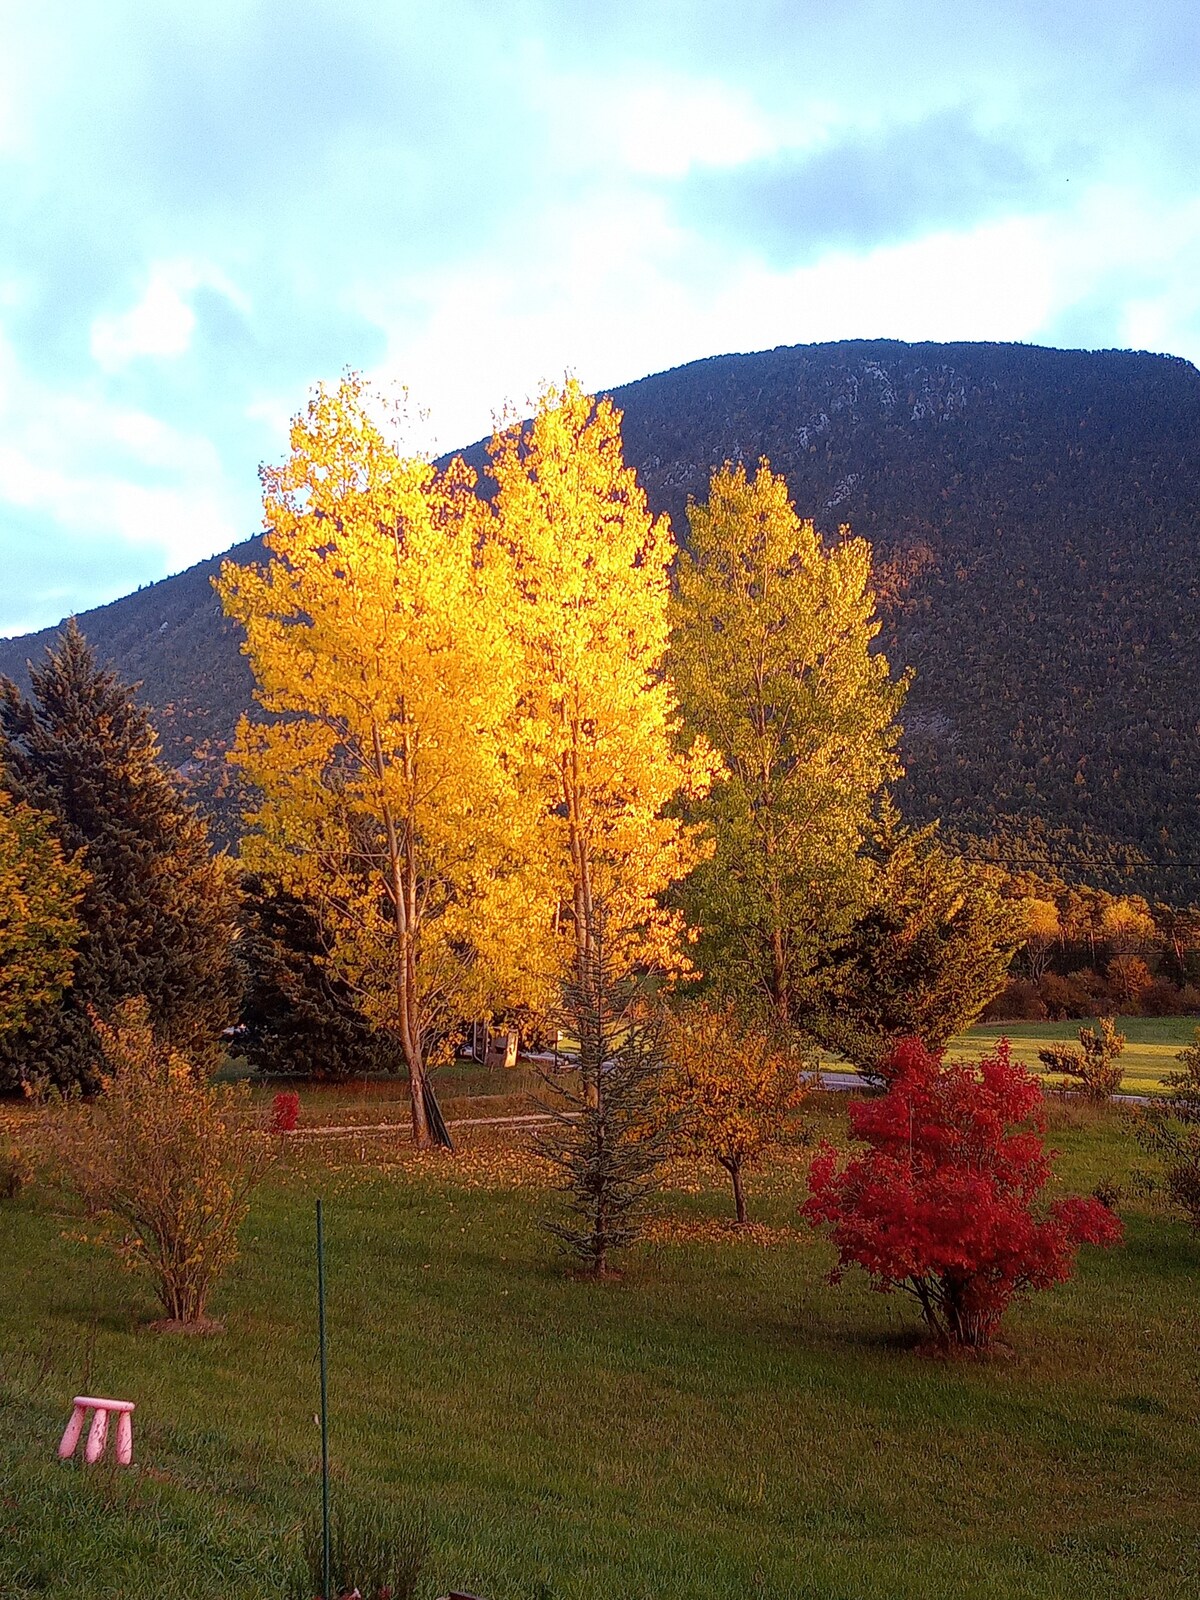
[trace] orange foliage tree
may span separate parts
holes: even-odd
[[[737,1222],[747,1222],[743,1171],[760,1160],[765,1151],[782,1139],[806,1091],[803,1069],[816,1063],[793,1043],[739,1016],[732,1002],[720,1007],[698,1001],[669,1015],[665,1035],[667,1068],[659,1084],[657,1105],[661,1121],[671,1130],[678,1150],[718,1162],[732,1182]]]

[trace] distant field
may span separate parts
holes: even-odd
[[[1177,1070],[1177,1053],[1193,1042],[1198,1022],[1194,1016],[1159,1018],[1118,1018],[1118,1030],[1126,1035],[1126,1045],[1121,1060],[1124,1071],[1123,1090],[1132,1093],[1151,1093],[1159,1088],[1164,1074]],[[1095,1025],[1095,1019],[1091,1022],[1005,1022],[976,1027],[952,1040],[949,1055],[974,1060],[989,1052],[1000,1037],[1008,1037],[1015,1057],[1040,1073],[1038,1051],[1055,1043],[1076,1039],[1081,1026]]]
[[[461,1059],[435,1073],[434,1084],[444,1115],[453,1120],[518,1115],[532,1110],[547,1098],[547,1088],[535,1064],[521,1061],[515,1069],[489,1068]],[[368,1125],[408,1119],[407,1080],[397,1076],[352,1081],[347,1085],[295,1082],[301,1093],[301,1124]],[[1163,1018],[1120,1018],[1117,1025],[1127,1040],[1122,1057],[1124,1091],[1150,1094],[1161,1086],[1163,1075],[1176,1069],[1178,1052],[1193,1042],[1198,1018],[1187,1016]],[[1040,1074],[1039,1049],[1077,1037],[1079,1026],[1096,1025],[1092,1022],[1006,1022],[979,1026],[953,1038],[947,1054],[975,1061],[992,1049],[1001,1037],[1009,1038],[1015,1057]],[[255,1103],[264,1104],[289,1083],[282,1079],[263,1082],[251,1078]],[[234,1060],[223,1076],[243,1077],[245,1064]]]

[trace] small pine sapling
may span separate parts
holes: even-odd
[[[633,976],[617,972],[607,944],[603,909],[597,907],[592,944],[579,954],[578,973],[563,984],[562,1028],[579,1041],[578,1084],[546,1076],[557,1124],[534,1139],[537,1151],[557,1168],[572,1220],[545,1219],[545,1227],[598,1278],[610,1271],[610,1253],[630,1245],[641,1235],[644,1204],[659,1185],[659,1168],[669,1152],[669,1130],[652,1116],[654,1093],[665,1067],[662,1012],[645,998]]]
[[[1125,1035],[1117,1033],[1113,1017],[1101,1017],[1098,1028],[1080,1027],[1078,1033],[1079,1045],[1066,1045],[1038,1051],[1039,1060],[1049,1071],[1061,1075],[1069,1081],[1062,1087],[1094,1103],[1103,1103],[1119,1090],[1123,1073],[1118,1061],[1125,1044]]]
[[[916,1300],[932,1337],[944,1348],[986,1348],[1013,1298],[1067,1279],[1080,1244],[1113,1245],[1123,1236],[1120,1220],[1096,1197],[1065,1196],[1045,1206],[1040,1197],[1050,1177],[1052,1160],[1038,1129],[1045,1095],[1036,1077],[1011,1059],[1006,1040],[978,1064],[944,1062],[913,1039],[899,1044],[888,1066],[890,1087],[882,1097],[852,1103],[849,1112],[852,1134],[868,1148],[841,1165],[836,1151],[826,1145],[813,1162],[802,1215],[813,1225],[827,1229],[840,1257],[834,1281],[852,1264],[864,1267],[877,1291],[904,1290]]]

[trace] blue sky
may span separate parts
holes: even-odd
[[[413,422],[414,446],[445,450],[486,433],[494,413],[569,369],[597,388],[715,353],[834,338],[993,339],[1166,351],[1200,362],[1200,5],[1039,0],[919,4],[728,0],[478,0],[176,4],[173,0],[0,0],[0,635],[42,627],[226,547],[259,527],[257,464],[284,455],[287,423],[313,385],[352,365],[405,385],[427,416]]]

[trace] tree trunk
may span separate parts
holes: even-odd
[[[742,1179],[741,1162],[726,1158],[721,1156],[720,1163],[730,1175],[734,1194],[736,1218],[738,1224],[743,1226],[747,1221],[747,1214]]]
[[[434,1142],[430,1133],[426,1111],[424,1093],[425,1077],[423,1065],[420,1061],[409,1058],[406,1049],[406,1058],[409,1074],[411,1131],[414,1145],[417,1149],[426,1150],[433,1148]]]
[[[424,1101],[425,1071],[415,1004],[416,986],[415,953],[416,912],[416,868],[412,847],[412,828],[407,826],[402,848],[392,807],[381,794],[381,808],[388,853],[387,893],[391,904],[394,930],[395,984],[398,1030],[409,1075],[411,1125],[413,1142],[417,1149],[427,1150],[433,1147]],[[385,767],[381,736],[377,725],[372,725],[376,774],[382,789]]]

